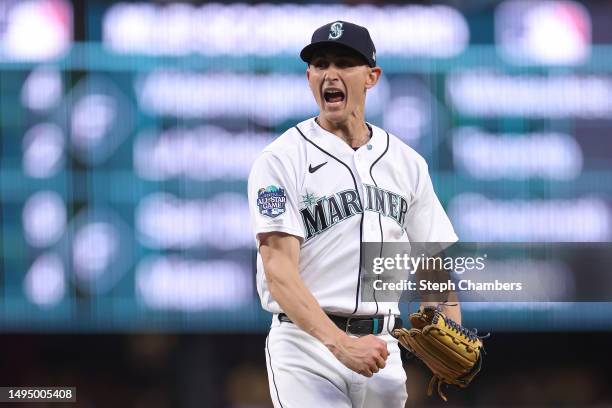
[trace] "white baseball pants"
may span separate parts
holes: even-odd
[[[344,366],[320,341],[305,332],[292,323],[282,322],[274,315],[265,348],[270,391],[274,408],[404,408],[407,398],[406,375],[402,365],[398,343],[387,331],[387,318],[385,318],[385,328],[378,338],[387,342],[389,354],[385,367],[368,379]]]

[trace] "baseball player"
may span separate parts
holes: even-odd
[[[262,306],[274,315],[265,348],[271,396],[275,407],[404,407],[407,398],[405,372],[402,366],[397,340],[388,333],[400,322],[398,303],[360,302],[361,242],[455,242],[457,238],[450,222],[435,194],[424,159],[393,135],[365,121],[365,100],[367,92],[377,84],[382,72],[376,63],[375,47],[366,28],[344,21],[336,21],[318,28],[299,56],[308,64],[306,72],[308,83],[320,110],[318,116],[297,124],[264,149],[253,165],[248,184],[252,224],[258,247],[257,286]],[[457,307],[445,312],[456,321],[461,322]]]

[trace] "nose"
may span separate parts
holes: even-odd
[[[325,74],[324,79],[327,81],[334,81],[339,79],[337,67],[333,64],[330,64],[325,71]]]

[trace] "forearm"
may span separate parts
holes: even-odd
[[[457,323],[462,325],[462,318],[461,309],[459,301],[457,294],[453,292],[449,294],[449,299],[447,303],[442,305],[442,309],[446,316]]]
[[[333,347],[340,336],[347,336],[328,318],[312,294],[304,284],[298,272],[298,265],[292,261],[291,257],[268,248],[262,248],[262,258],[264,262],[264,268],[268,287],[272,296],[287,316],[300,328],[319,340],[328,347]]]
[[[444,314],[449,318],[459,324],[462,324],[462,318],[460,304],[456,293],[450,293],[447,302],[431,302],[425,301],[421,302],[421,307],[432,306],[437,307],[439,306]]]

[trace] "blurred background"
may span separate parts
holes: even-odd
[[[396,134],[427,159],[436,191],[463,242],[612,242],[612,3],[600,1],[501,1],[280,3],[135,2],[44,0],[0,0],[0,340],[2,347],[0,386],[77,386],[78,406],[191,407],[270,407],[263,346],[271,316],[261,309],[255,287],[255,250],[248,217],[246,180],[252,162],[263,147],[292,125],[317,113],[298,54],[316,27],[340,18],[369,27],[384,74],[378,86],[368,94],[367,120]],[[612,341],[612,303],[526,303],[464,304],[464,324],[490,332],[484,371],[468,390],[450,393],[450,406],[612,406],[609,345]],[[439,406],[439,400],[424,396],[429,373],[419,362],[406,358],[410,406]],[[563,272],[564,264],[533,265],[532,269]]]

